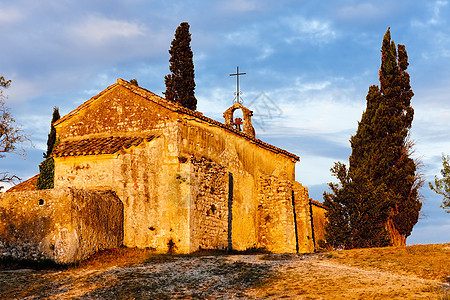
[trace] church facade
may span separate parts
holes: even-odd
[[[184,108],[147,90],[119,78],[117,82],[54,123],[58,141],[52,154],[55,162],[54,189],[70,188],[80,190],[100,192],[113,192],[123,204],[123,245],[130,247],[149,248],[159,252],[190,253],[204,249],[242,250],[262,248],[275,253],[288,252],[313,252],[314,248],[310,208],[307,188],[295,181],[295,165],[300,157],[255,138],[255,132],[251,122],[252,112],[239,103],[235,104],[224,113],[224,123],[205,117],[202,113]],[[242,128],[237,128],[232,115],[239,109],[243,112]]]

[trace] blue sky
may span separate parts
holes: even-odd
[[[309,188],[311,197],[321,201],[327,182],[335,181],[329,170],[337,160],[347,163],[351,150],[348,138],[355,132],[365,106],[365,97],[370,85],[377,84],[382,37],[389,26],[394,42],[406,45],[410,64],[411,85],[415,95],[412,101],[415,114],[411,136],[415,143],[415,157],[423,161],[422,171],[429,182],[441,168],[441,153],[450,154],[450,71],[450,1],[387,0],[371,1],[342,0],[332,1],[257,0],[203,1],[149,1],[137,0],[115,1],[36,1],[28,0],[6,1],[0,0],[0,74],[13,81],[11,87],[3,93],[8,96],[7,103],[17,121],[30,136],[34,148],[27,146],[26,161],[12,154],[1,160],[1,171],[10,171],[26,179],[36,174],[45,149],[53,106],[58,106],[63,116],[120,78],[127,79],[136,78],[141,86],[161,95],[165,89],[163,77],[168,74],[169,46],[176,28],[183,21],[190,22],[194,57],[198,111],[222,122],[222,114],[233,102],[236,79],[229,76],[239,65],[240,71],[248,73],[239,80],[245,104],[255,111],[254,121],[257,137],[300,156],[296,171],[297,180]],[[450,215],[438,207],[442,199],[425,186],[422,191],[425,198],[422,217],[408,240],[408,244],[450,242]]]

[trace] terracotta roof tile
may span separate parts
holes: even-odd
[[[30,191],[37,190],[36,184],[39,176],[39,174],[38,174],[25,181],[22,182],[12,187],[5,192],[11,192]]]
[[[117,137],[113,136],[109,137],[91,138],[80,140],[63,141],[56,146],[52,154],[53,157],[78,156],[109,154],[113,154],[123,149],[127,149],[133,146],[137,146],[143,142],[148,142],[154,139],[154,134],[149,136],[141,137]]]

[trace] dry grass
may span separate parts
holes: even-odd
[[[334,251],[329,253],[333,261],[357,267],[368,268],[373,268],[385,271],[393,272],[401,274],[414,274],[419,277],[425,279],[433,279],[445,282],[450,276],[450,243],[445,244],[416,245],[405,247],[390,247],[380,248],[360,249],[341,251]]]
[[[77,265],[56,268],[50,265],[46,268],[24,269],[24,265],[13,265],[9,262],[0,263],[0,299],[192,299],[278,299],[282,298],[313,299],[449,299],[449,270],[450,244],[437,245],[411,246],[404,248],[385,248],[352,250],[303,255],[289,254],[277,254],[227,255],[221,252],[212,252],[181,256],[155,255],[149,250],[130,249],[124,248],[105,251]]]

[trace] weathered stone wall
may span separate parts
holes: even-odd
[[[178,114],[144,97],[155,98],[156,102],[167,101],[149,92],[145,92],[145,97],[138,96],[128,84],[120,79],[120,84],[114,85],[79,107],[68,116],[63,118],[63,123],[56,124],[57,135],[60,140],[73,140],[104,136],[153,135],[157,137],[153,141],[112,154],[104,155],[60,157],[55,159],[55,187],[67,186],[86,189],[113,189],[124,203],[124,245],[131,247],[152,248],[159,252],[167,252],[169,240],[175,245],[176,252],[189,253],[189,222],[190,202],[189,183],[181,180],[180,174],[185,173],[178,161],[179,149]]]
[[[297,225],[299,252],[306,253],[314,252],[313,234],[311,226],[311,217],[309,205],[309,198],[308,189],[297,182],[294,182],[293,186]]]
[[[133,134],[163,129],[167,123],[174,122],[173,117],[177,115],[164,107],[142,97],[138,97],[131,91],[122,85],[118,85],[105,91],[92,101],[83,104],[80,108],[87,106],[90,109],[80,109],[72,116],[64,122],[64,126],[56,125],[57,135],[59,139],[77,138],[85,136],[98,136],[111,135],[120,133],[125,134]]]
[[[114,248],[122,245],[123,233],[123,204],[113,192],[106,191],[98,192],[64,188],[38,191],[16,192],[0,194],[0,256],[11,257],[18,259],[29,259],[33,260],[50,259],[60,263],[70,263],[84,259],[101,249]]]
[[[192,206],[190,227],[191,225],[191,251],[195,251],[201,249],[226,249],[228,245],[228,173],[225,167],[203,157],[193,157],[189,158],[193,168],[191,178]]]
[[[124,245],[129,247],[150,248],[158,252],[169,252],[168,244],[170,241],[175,244],[173,250],[179,253],[188,253],[190,248],[190,230],[189,226],[191,197],[190,190],[190,170],[180,163],[175,145],[176,132],[172,132],[174,127],[168,126],[163,130],[168,132],[153,140],[125,150],[113,155],[63,157],[55,159],[55,187],[62,187],[67,186],[88,189],[114,189],[124,204]]]
[[[267,176],[261,175],[259,182],[259,189],[258,222],[258,246],[266,249],[272,252],[278,253],[287,252],[296,252],[297,244],[296,232],[294,220],[295,220],[294,209],[292,198],[292,183],[286,180],[281,180],[273,176]]]
[[[201,120],[185,116],[180,121],[180,153],[203,156],[213,161],[218,162],[227,167],[237,177],[241,170],[255,178],[259,173],[276,176],[280,178],[295,181],[295,161],[291,158],[285,155],[268,150],[233,132],[230,132],[224,128],[213,126]]]
[[[313,222],[314,236],[315,240],[316,250],[320,248],[321,241],[325,242],[326,241],[325,236],[325,224],[327,219],[326,216],[327,209],[320,203],[316,201],[312,200],[311,201],[312,216]]]
[[[233,250],[243,250],[258,247],[258,221],[257,217],[258,211],[258,188],[257,177],[262,174],[293,182],[295,178],[295,160],[283,154],[270,151],[235,133],[230,132],[223,128],[214,126],[200,120],[190,117],[185,117],[179,122],[180,130],[180,154],[186,156],[195,155],[204,157],[226,168],[228,172],[232,174],[232,217],[231,236]]]

